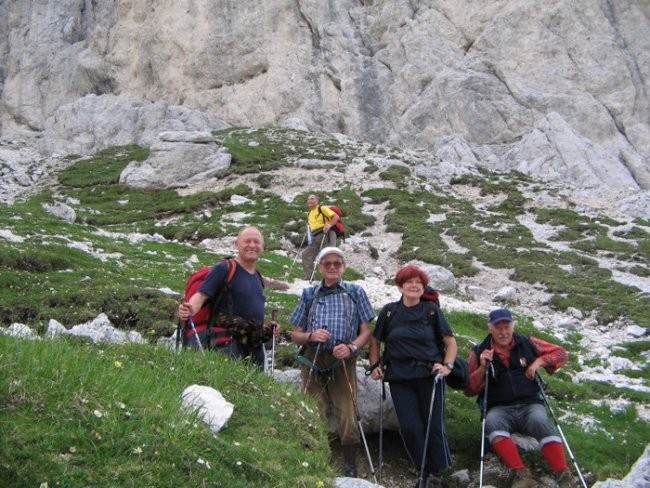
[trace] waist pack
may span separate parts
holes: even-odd
[[[249,319],[245,319],[241,317],[219,312],[217,316],[215,327],[209,337],[209,341],[210,345],[219,344],[219,329],[224,330],[226,334],[235,339],[241,344],[251,347],[258,347],[272,339],[273,335],[273,330],[270,326],[264,325],[255,320]]]

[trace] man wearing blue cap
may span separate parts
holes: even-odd
[[[538,440],[541,451],[555,475],[558,486],[567,487],[576,486],[567,466],[562,440],[548,417],[536,377],[539,368],[543,368],[551,375],[568,361],[568,352],[561,347],[532,336],[525,336],[514,333],[515,322],[509,309],[500,308],[490,312],[488,320],[489,335],[469,353],[468,364],[470,375],[470,384],[465,393],[469,396],[477,395],[483,401],[486,377],[488,382],[485,410],[485,433],[493,449],[505,465],[512,471],[513,488],[533,488],[539,486],[523,463],[516,445],[510,437],[513,432],[531,436]]]

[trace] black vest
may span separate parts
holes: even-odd
[[[518,403],[542,403],[539,387],[536,381],[528,379],[525,375],[526,369],[538,356],[533,344],[528,337],[514,334],[515,345],[510,352],[508,368],[501,360],[498,355],[494,354],[492,362],[495,374],[494,378],[488,373],[488,386],[487,405],[488,409],[496,405],[502,405]],[[483,350],[491,348],[491,335],[488,335],[485,340],[474,348],[477,359]],[[483,393],[478,398],[482,399]]]

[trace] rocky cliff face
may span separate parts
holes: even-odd
[[[343,133],[358,140],[427,149],[437,161],[519,171],[555,180],[628,193],[650,190],[650,4],[645,0],[549,0],[542,5],[524,0],[390,0],[325,2],[321,0],[210,0],[92,2],[88,0],[0,0],[0,52],[1,126],[3,139],[39,135],[41,151],[90,151],[122,141],[148,143],[146,120],[165,119],[162,130],[206,130],[218,125],[279,125],[289,117],[300,118],[312,130]]]

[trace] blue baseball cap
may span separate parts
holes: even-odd
[[[501,308],[503,309],[498,309],[494,310],[489,313],[489,318],[488,322],[490,325],[494,325],[500,322],[504,321],[513,322],[513,317],[510,311],[507,309]]]

